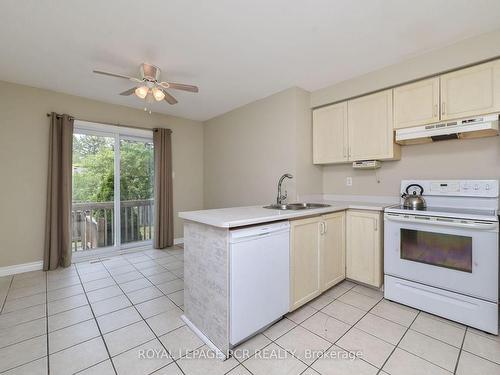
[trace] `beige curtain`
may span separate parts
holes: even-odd
[[[171,135],[172,131],[169,129],[158,128],[154,130],[153,138],[154,146],[154,173],[155,177],[154,186],[154,209],[155,213],[154,230],[154,248],[159,249],[165,248],[173,245],[173,195],[172,172],[172,156]]]
[[[68,267],[71,263],[71,219],[72,179],[72,145],[73,127],[74,119],[67,115],[59,115],[51,112],[50,119],[49,159],[48,172],[47,197],[46,224],[44,251],[44,262],[43,266],[44,270],[50,270],[55,269],[59,266]]]

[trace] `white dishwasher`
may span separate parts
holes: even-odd
[[[290,227],[288,221],[231,230],[230,234],[230,300],[229,304],[230,344],[234,346],[280,318],[289,311],[289,235]]]

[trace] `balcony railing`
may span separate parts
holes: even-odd
[[[73,203],[71,216],[72,232],[72,245],[73,251],[77,251],[93,249],[103,247],[113,246],[115,241],[115,225],[114,202],[85,202],[83,203]],[[154,229],[153,226],[154,215],[152,198],[144,200],[121,201],[121,212],[120,221],[121,225],[120,238],[122,244],[133,242],[144,241],[152,239]]]

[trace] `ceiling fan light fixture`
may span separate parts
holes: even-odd
[[[164,101],[171,105],[178,103],[177,99],[169,93],[170,89],[175,90],[180,90],[195,93],[199,91],[197,86],[187,84],[162,81],[160,80],[161,70],[153,65],[144,63],[140,65],[139,73],[139,77],[133,77],[126,75],[96,70],[92,72],[102,75],[125,79],[133,82],[136,86],[124,91],[119,94],[122,96],[129,96],[134,94],[146,103],[145,111],[148,111],[148,109],[155,101],[160,102]]]
[[[146,86],[139,86],[141,87],[137,87],[135,91],[136,96],[142,99],[146,98],[147,94],[148,96],[149,88]]]
[[[156,101],[162,101],[165,97],[165,96],[164,92],[160,89],[156,87],[155,86],[152,90],[153,95]]]

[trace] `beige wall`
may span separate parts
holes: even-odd
[[[98,122],[118,123],[146,128],[167,127],[173,130],[173,168],[175,172],[174,187],[175,237],[182,237],[182,222],[177,217],[177,211],[201,209],[203,205],[203,125],[199,122],[158,114],[149,115],[143,111],[126,107],[109,104],[35,88],[0,82],[0,164],[0,267],[42,260],[43,250],[46,195],[49,121],[46,112],[68,113],[78,118]]]
[[[494,32],[467,39],[444,48],[435,50],[397,64],[348,80],[311,92],[311,106],[316,107],[381,89],[442,72],[496,57],[500,57],[500,29]]]
[[[489,138],[474,139],[459,141],[446,141],[421,145],[403,146],[400,161],[383,162],[381,169],[374,171],[363,171],[355,170],[349,165],[328,166],[324,168],[324,180],[323,189],[325,194],[384,195],[397,196],[401,179],[458,179],[462,178],[473,179],[500,179],[500,137],[491,137]],[[346,176],[351,176],[353,180],[353,186],[346,186]],[[381,183],[377,183],[377,174]]]
[[[263,99],[256,101],[210,120],[205,123],[205,141],[204,145],[205,161],[204,173],[205,195],[205,208],[211,208],[262,204],[274,202],[276,198],[276,186],[278,178],[285,173],[292,173],[295,179],[286,181],[286,187],[290,201],[295,201],[298,194],[321,192],[321,169],[312,165],[312,143],[310,102],[309,93],[297,88],[291,88]]]
[[[407,178],[487,178],[500,179],[500,137],[473,140],[455,141],[445,141],[426,145],[402,146],[401,161],[383,162],[382,167],[377,173],[380,179],[378,184],[375,171],[355,171],[348,165],[332,165],[323,167],[323,193],[329,194],[386,195],[397,195],[400,180]],[[431,52],[404,62],[311,93],[311,106],[313,107],[337,101],[404,82],[494,57],[500,56],[500,29],[498,31],[462,41],[448,47]],[[345,181],[347,176],[353,176],[353,187],[347,187]]]
[[[310,93],[300,89],[295,89],[295,136],[296,147],[295,151],[296,169],[297,178],[296,183],[297,195],[296,200],[301,200],[300,196],[311,194],[322,194],[323,175],[322,166],[313,165],[312,134],[312,113],[310,107]]]

